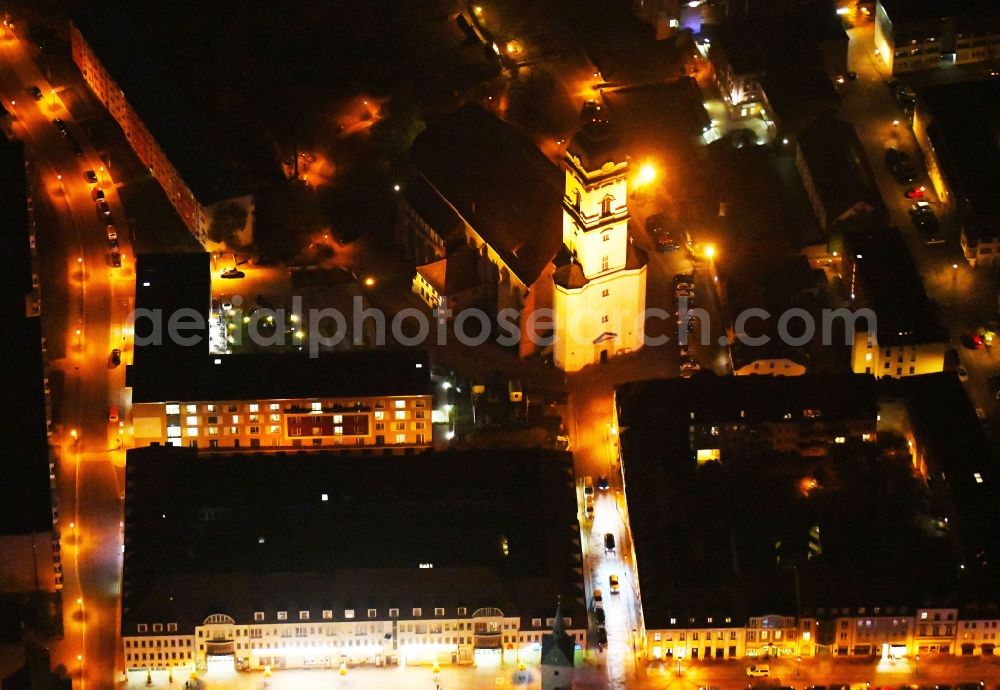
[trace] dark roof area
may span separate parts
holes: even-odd
[[[578,158],[588,171],[597,171],[607,162],[620,163],[632,157],[640,161],[665,149],[674,151],[676,155],[711,124],[697,82],[688,76],[673,82],[647,84],[602,92],[603,113],[607,123],[598,133],[590,129],[583,129],[574,136],[568,148],[568,153]]]
[[[840,97],[826,72],[821,68],[802,65],[789,65],[784,69],[769,70],[761,80],[761,86],[775,119],[784,131],[797,131],[821,115],[836,111],[840,103]]]
[[[895,379],[886,376],[880,382],[885,394],[904,398],[914,426],[914,435],[926,461],[933,488],[943,491],[950,499],[952,529],[958,530],[963,547],[963,560],[970,575],[997,577],[1000,573],[1000,533],[994,527],[1000,520],[1000,467],[964,387],[952,371]],[[982,482],[976,479],[977,472]]]
[[[207,355],[209,349],[208,328],[208,317],[211,307],[211,289],[210,258],[208,253],[139,254],[136,259],[135,331],[136,339],[134,361],[137,366],[144,367],[148,358],[152,369],[161,367],[165,358],[192,357]],[[200,328],[185,328],[182,334],[186,337],[198,337],[198,342],[184,345],[167,336],[169,319],[176,314],[185,316],[185,324],[200,316]],[[161,324],[160,337],[156,337],[156,322]]]
[[[0,291],[0,320],[4,325],[4,333],[0,343],[0,361],[6,362],[4,393],[0,398],[0,413],[8,422],[4,437],[5,447],[0,466],[4,478],[0,485],[0,534],[23,534],[48,531],[52,526],[51,502],[41,323],[38,316],[28,316],[29,298],[32,292],[32,263],[29,240],[31,228],[28,207],[29,190],[25,172],[24,148],[20,141],[10,142],[0,133],[0,239],[0,263],[3,267]]]
[[[739,625],[748,616],[775,613],[795,616],[798,598],[802,607],[854,605],[874,599],[892,605],[910,604],[954,586],[955,556],[947,536],[928,534],[920,522],[929,519],[925,490],[907,459],[881,457],[874,443],[831,444],[824,459],[776,451],[767,444],[754,444],[754,438],[772,422],[801,428],[806,435],[822,429],[833,433],[846,422],[864,422],[864,428],[875,429],[878,395],[877,383],[871,376],[724,377],[700,376],[626,384],[616,389],[626,493],[647,628],[684,626],[691,616],[700,627],[710,615],[717,625],[727,615]],[[733,448],[718,462],[696,463],[690,439],[705,430],[698,448],[712,448],[711,426],[722,430],[718,448]],[[819,417],[806,417],[802,412],[808,408],[822,411]],[[897,574],[903,568],[914,576],[901,581]],[[814,488],[804,492],[802,481],[808,479]],[[743,434],[738,444],[732,434]]]
[[[263,610],[268,622],[275,622],[278,609],[291,611],[333,609],[335,620],[344,620],[344,609],[378,609],[380,619],[388,618],[388,607],[423,607],[428,616],[438,606],[454,617],[456,608],[499,607],[507,615],[550,618],[557,596],[577,626],[585,625],[576,498],[570,456],[566,453],[539,450],[472,452],[350,458],[321,453],[281,456],[227,456],[199,459],[191,449],[153,447],[128,451],[126,482],[123,629],[131,633],[138,622],[177,621],[186,632],[212,613],[225,613],[241,621],[253,620],[252,612]]]
[[[615,388],[620,427],[659,425],[665,428],[674,426],[687,427],[691,419],[714,420],[721,422],[741,420],[748,424],[770,421],[786,421],[789,414],[793,420],[803,419],[803,410],[820,409],[825,420],[850,420],[874,418],[877,413],[875,379],[865,375],[809,375],[793,377],[719,377],[707,375],[689,378],[657,379],[623,384]]]
[[[995,4],[990,0],[878,0],[885,9],[886,13],[893,25],[904,25],[910,22],[919,22],[949,17],[964,16],[996,9]]]
[[[447,241],[461,226],[461,219],[455,211],[423,175],[415,175],[407,186],[403,196],[404,200],[424,222],[428,225],[443,239]]]
[[[480,259],[478,252],[468,244],[463,244],[446,258],[416,267],[417,272],[432,285],[439,295],[446,296],[452,296],[473,289],[480,284],[478,266]]]
[[[884,207],[871,168],[868,163],[854,127],[831,113],[819,118],[802,130],[798,139],[799,152],[804,160],[831,223],[845,213],[860,204],[871,207],[878,216],[884,213]]]
[[[145,357],[142,364],[129,365],[127,372],[127,383],[132,389],[132,402],[252,400],[427,394],[433,391],[427,354],[421,349],[381,349],[323,352],[312,358],[307,352],[188,356],[166,353],[161,357]]]
[[[1000,80],[988,80],[948,85],[933,88],[921,94],[920,107],[931,115],[930,135],[934,143],[935,150],[949,184],[957,195],[967,201],[970,212],[976,216],[991,219],[1000,218],[1000,146]]]
[[[531,142],[516,130],[476,104],[467,104],[454,112],[431,122],[415,141],[410,154],[421,172],[526,285],[532,285],[562,245],[561,209],[560,203],[563,195],[563,175]]]
[[[940,322],[926,294],[920,274],[900,232],[894,228],[886,228],[877,231],[848,233],[844,239],[845,278],[856,269],[858,278],[857,305],[873,309],[877,322],[877,337],[879,346],[942,342],[949,342],[948,331]]]

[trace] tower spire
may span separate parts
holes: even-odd
[[[565,632],[565,628],[561,606],[561,595],[557,595],[557,606],[552,629],[553,634],[557,636],[562,636]]]

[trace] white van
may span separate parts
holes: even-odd
[[[757,665],[752,665],[745,670],[748,677],[769,677],[770,670],[768,664],[761,664]]]

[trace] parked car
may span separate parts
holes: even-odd
[[[602,627],[598,629],[597,634],[597,639],[599,646],[606,646],[608,641],[606,629]]]
[[[65,122],[61,118],[56,118],[52,120],[53,124],[62,135],[65,136],[68,134],[68,129]]]
[[[33,86],[28,87],[27,91],[35,101],[41,101],[43,98],[43,94],[39,87],[35,85],[31,85]]]
[[[583,493],[585,498],[592,499],[594,496],[594,490],[593,479],[589,476],[585,476],[583,479]]]
[[[598,625],[604,625],[606,621],[606,616],[605,612],[603,608],[596,608],[595,611],[595,619]]]
[[[593,592],[592,600],[595,608],[603,608],[603,599],[601,590],[599,588],[595,588]]]
[[[245,277],[245,273],[235,268],[230,268],[222,272],[221,277],[225,279],[237,279]]]
[[[769,677],[769,664],[761,664],[759,665],[752,665],[746,669],[746,675],[749,677]]]
[[[605,491],[609,490],[610,486],[608,478],[605,476],[601,476],[598,481],[597,486],[601,491]]]
[[[109,423],[117,423],[120,419],[118,407],[115,405],[110,405],[109,410],[108,419]]]
[[[904,193],[904,197],[910,199],[920,199],[924,198],[926,190],[926,186],[920,185],[907,189]]]
[[[691,274],[676,274],[673,278],[673,284],[676,289],[685,289],[694,290],[694,276]]]
[[[615,539],[614,534],[610,533],[606,533],[604,536],[604,544],[606,552],[614,552],[616,547]]]
[[[620,585],[618,577],[616,574],[610,574],[609,579],[610,590],[612,595],[620,593]]]
[[[120,349],[116,348],[111,351],[109,358],[109,367],[118,367],[121,363],[121,353]]]
[[[105,194],[104,190],[99,187],[95,187],[91,192],[92,200],[96,202],[99,201],[105,200]]]
[[[967,370],[964,366],[959,366],[956,370],[959,380],[964,383],[969,380],[969,374]]]
[[[93,184],[98,184],[98,178],[96,172],[93,170],[86,170],[84,174],[85,179],[88,183]]]
[[[112,252],[111,257],[111,263],[114,268],[120,268],[122,264],[122,261],[120,252],[116,250]]]
[[[116,242],[117,244],[118,237],[114,226],[107,226],[106,229],[107,238],[109,242]]]

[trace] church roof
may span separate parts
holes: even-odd
[[[477,270],[477,262],[478,256],[475,249],[467,245],[463,245],[448,257],[416,268],[417,273],[434,288],[438,295],[445,296],[450,296],[473,289],[479,282]]]
[[[477,104],[468,104],[432,122],[417,138],[410,153],[419,170],[461,216],[500,257],[521,282],[529,286],[535,282],[556,254],[562,244],[561,201],[563,194],[563,173],[545,157],[533,143],[519,132]]]
[[[573,638],[566,633],[561,602],[560,598],[553,622],[552,632],[542,636],[541,662],[543,665],[574,666],[575,644]]]

